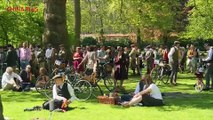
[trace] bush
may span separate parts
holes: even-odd
[[[125,47],[129,47],[131,45],[131,41],[128,39],[119,39],[115,40],[117,39],[111,39],[113,40],[105,41],[104,40],[103,45],[108,46],[117,47],[118,46]]]
[[[96,39],[95,39],[92,37],[86,37],[82,40],[81,45],[84,46],[97,45],[97,43]]]

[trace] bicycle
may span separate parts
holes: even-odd
[[[195,90],[195,91],[200,92],[204,89],[205,86],[203,80],[203,76],[206,76],[204,75],[206,66],[205,62],[201,61],[203,60],[201,59],[200,58],[197,66],[197,69],[195,73],[195,75],[197,79],[197,81],[194,86]]]
[[[91,97],[92,91],[92,85],[90,84],[91,83],[85,80],[82,80],[78,79],[77,74],[74,75],[74,77],[73,76],[68,74],[69,73],[64,73],[64,75],[63,75],[65,83],[70,84],[74,91],[74,94],[77,100],[81,101],[85,101],[89,99]],[[50,79],[45,85],[45,96],[50,99],[52,98],[52,89],[54,84],[54,80],[52,79]],[[71,78],[72,76],[73,78]]]
[[[171,73],[171,67],[164,61],[162,62],[161,62],[155,66],[152,70],[150,74],[151,74],[154,84],[155,82],[156,84],[157,80],[159,80],[165,84],[167,84],[169,80]]]
[[[114,88],[114,80],[112,76],[113,69],[113,65],[110,65],[112,64],[108,62],[103,64],[98,64],[97,69],[97,82],[101,81],[103,78],[104,84],[104,85],[110,93],[111,92],[112,92]]]

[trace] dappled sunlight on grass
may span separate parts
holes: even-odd
[[[212,112],[213,106],[213,91],[203,92],[199,93],[195,91],[193,86],[196,81],[195,75],[190,74],[179,74],[177,82],[178,84],[177,86],[173,86],[169,84],[158,83],[158,85],[161,91],[166,94],[163,95],[165,106],[159,107],[145,107],[137,106],[129,108],[125,108],[121,106],[107,105],[98,103],[97,98],[94,96],[87,101],[83,102],[78,101],[74,101],[71,105],[72,110],[68,112],[64,113],[53,113],[53,120],[67,120],[71,119],[82,120],[120,120],[118,119],[126,120],[130,120],[134,118],[136,120],[140,120],[145,116],[150,119],[158,118],[164,120],[185,119],[190,119],[197,120],[204,119],[213,118]],[[23,92],[1,91],[2,99],[4,107],[4,114],[10,118],[17,120],[25,120],[36,118],[41,118],[48,119],[50,114],[47,110],[28,112],[22,111],[26,108],[31,108],[34,106],[41,105],[47,99],[40,94],[34,91],[28,92]],[[140,79],[140,76],[130,76],[129,79],[124,81],[125,88],[128,93],[133,92],[137,84]],[[103,84],[101,80],[100,85],[105,94],[109,93]]]

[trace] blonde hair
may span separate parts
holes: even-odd
[[[12,72],[13,72],[13,68],[11,67],[7,67],[6,70],[7,73]]]

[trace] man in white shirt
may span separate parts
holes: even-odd
[[[97,56],[98,59],[100,64],[102,64],[106,63],[106,58],[107,60],[108,56],[105,50],[105,46],[102,46],[100,50],[98,51]]]
[[[19,82],[23,82],[22,81],[21,77],[17,74],[13,72],[13,68],[11,67],[7,67],[6,70],[7,71],[3,74],[2,79],[2,88],[3,90],[7,90],[16,89],[16,90],[20,89],[20,86],[16,83],[15,79],[19,81]]]
[[[203,60],[207,63],[205,78],[206,80],[206,88],[203,90],[209,90],[210,86],[210,79],[212,80],[211,83],[212,81],[211,86],[212,90],[213,88],[213,47],[209,46],[211,45],[205,44],[204,46],[207,51],[208,49],[208,54],[206,59]]]
[[[175,41],[174,44],[174,45],[170,50],[168,54],[169,62],[171,66],[172,70],[170,81],[171,84],[176,85],[177,83],[176,84],[177,76],[178,69],[179,63],[179,51],[180,43],[179,41]]]
[[[51,44],[48,44],[48,48],[46,49],[45,56],[47,63],[48,70],[49,74],[51,74],[53,66],[53,61],[54,63],[53,59],[54,49]]]

